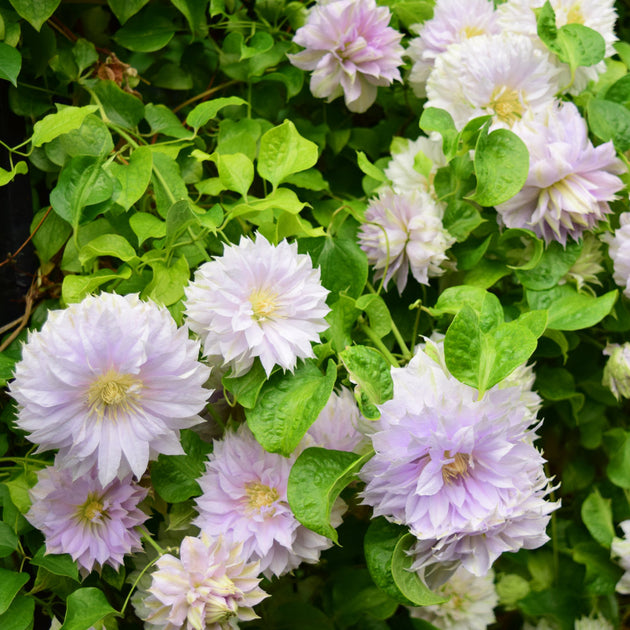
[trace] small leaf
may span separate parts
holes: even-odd
[[[45,545],[41,547],[30,561],[31,565],[42,567],[53,574],[67,577],[77,582],[80,580],[79,576],[77,563],[73,560],[69,554],[47,554]]]
[[[65,304],[80,302],[85,296],[92,293],[101,286],[107,282],[113,280],[128,279],[131,275],[131,268],[124,266],[119,269],[117,273],[107,269],[101,269],[89,275],[69,275],[65,276],[62,284],[62,299]]]
[[[159,7],[149,7],[130,18],[122,28],[118,30],[114,36],[115,41],[129,50],[136,52],[152,52],[160,50],[168,44],[173,37],[176,29],[174,23],[165,12],[160,11]]]
[[[131,17],[140,11],[143,6],[147,4],[149,0],[108,0],[108,3],[114,14],[122,25]]]
[[[0,521],[0,559],[9,556],[18,546],[18,537],[14,530],[5,522]]]
[[[153,215],[143,212],[139,212],[132,215],[129,220],[130,226],[138,238],[138,244],[141,245],[149,238],[163,238],[166,234],[166,222]]]
[[[31,577],[26,573],[19,573],[2,568],[0,568],[0,614],[4,613],[9,607],[19,591],[28,581]]]
[[[123,127],[132,129],[135,128],[144,116],[145,112],[144,106],[141,100],[137,97],[121,89],[114,81],[108,80],[102,80],[97,83],[93,89],[103,107],[105,114],[110,121]]]
[[[475,171],[477,178],[477,187],[475,193],[469,198],[483,206],[493,206],[505,202],[521,190],[527,179],[529,168],[529,153],[523,141],[514,133],[505,129],[497,129],[490,133],[482,132],[478,139],[474,159]]]
[[[618,103],[603,99],[596,98],[592,98],[588,101],[587,110],[587,116],[589,127],[593,134],[603,141],[607,141],[612,140],[617,150],[621,152],[624,152],[630,149],[630,111],[624,106]]]
[[[289,504],[294,515],[302,524],[315,532],[332,539],[335,543],[339,542],[337,532],[330,522],[331,511],[336,500],[342,490],[353,480],[360,469],[373,453],[361,456],[350,452],[331,450],[318,447],[311,447],[304,450],[293,465],[289,476],[287,494]]]
[[[216,117],[219,111],[225,107],[230,106],[247,105],[246,101],[239,97],[233,96],[213,99],[200,104],[194,107],[192,111],[187,115],[186,122],[188,125],[196,130],[203,126]]]
[[[19,51],[13,47],[3,42],[0,42],[0,79],[5,79],[11,82],[17,88],[17,77],[20,71],[22,63],[22,57]]]
[[[245,199],[254,178],[254,167],[252,161],[245,155],[241,153],[236,153],[232,154],[217,154],[217,166],[220,180],[225,188],[239,193]]]
[[[184,297],[184,291],[190,277],[190,269],[186,258],[182,256],[174,260],[170,266],[160,261],[151,262],[153,277],[142,293],[142,297],[147,297],[160,304],[167,306],[174,304],[179,300]]]
[[[423,110],[419,124],[422,130],[428,133],[433,132],[438,132],[442,136],[443,142],[443,151],[448,163],[454,157],[457,147],[457,138],[458,134],[452,117],[447,111],[432,107],[428,107]]]
[[[10,182],[14,179],[16,175],[21,174],[26,174],[28,171],[28,166],[26,162],[20,161],[15,165],[11,171],[7,171],[4,169],[0,168],[0,186],[3,186]]]
[[[102,591],[99,588],[89,587],[78,589],[69,595],[66,602],[67,606],[65,618],[60,630],[86,630],[109,615],[118,612],[111,607]]]
[[[139,200],[146,191],[151,178],[153,161],[152,152],[148,147],[140,147],[132,152],[128,165],[111,163],[108,168],[109,173],[117,179],[121,185],[121,192],[116,199],[117,204],[128,210]]]
[[[581,511],[581,516],[584,523],[595,540],[605,547],[610,548],[615,534],[612,515],[611,500],[603,498],[596,487],[589,495],[582,504]]]
[[[328,362],[326,373],[323,375],[313,360],[305,360],[303,364],[299,365],[293,374],[275,373],[263,387],[255,407],[245,411],[248,425],[259,443],[269,452],[278,452],[288,457],[297,446],[308,429],[318,416],[330,397],[336,377],[336,367],[332,359]]]
[[[225,389],[232,394],[240,405],[247,409],[252,409],[255,405],[259,394],[262,387],[267,380],[267,376],[263,367],[259,360],[255,360],[253,365],[245,375],[238,377],[233,377],[227,374],[222,377],[222,383]]]
[[[98,110],[98,106],[94,105],[89,105],[82,107],[66,107],[55,113],[47,115],[42,119],[36,122],[33,129],[32,143],[33,147],[38,147],[64,134],[79,128],[83,123],[84,119],[90,114]]]
[[[386,182],[387,178],[383,171],[379,168],[370,162],[364,152],[360,151],[357,151],[357,159],[358,165],[362,172],[373,179],[380,182]]]

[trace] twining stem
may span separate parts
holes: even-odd
[[[363,322],[360,322],[360,327],[389,362],[395,367],[400,367],[398,360],[394,357],[384,344],[381,339],[368,325]]]

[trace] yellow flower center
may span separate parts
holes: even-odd
[[[269,507],[276,501],[280,499],[280,496],[277,490],[259,482],[252,482],[245,484],[245,487],[248,499],[248,508],[253,511],[258,511],[264,507]]]
[[[584,17],[581,10],[581,4],[578,2],[571,6],[570,10],[568,11],[567,16],[566,23],[569,24],[573,23],[576,24],[584,24]]]
[[[93,493],[90,493],[86,501],[78,509],[78,515],[81,520],[86,520],[92,522],[99,520],[100,516],[106,517],[107,515],[103,503],[97,495]]]
[[[491,100],[488,107],[494,110],[499,119],[510,126],[517,120],[521,118],[524,109],[520,99],[519,94],[516,90],[503,87],[496,88],[492,95]]]
[[[120,374],[114,370],[111,370],[99,376],[88,389],[87,399],[90,410],[96,412],[99,416],[103,416],[106,411],[112,412],[115,417],[119,409],[128,409],[136,400],[139,387],[141,383],[137,378],[129,374]]]
[[[456,453],[453,458],[453,461],[446,464],[442,467],[442,474],[444,483],[449,483],[453,480],[466,474],[468,470],[469,456],[460,453]],[[445,456],[449,458],[451,457],[450,452],[446,450]]]
[[[461,33],[467,38],[471,38],[485,34],[485,31],[481,28],[477,26],[473,25],[469,25],[462,28]]]
[[[272,317],[277,309],[277,294],[268,289],[256,289],[250,294],[249,299],[252,306],[253,315],[256,320],[261,321]]]

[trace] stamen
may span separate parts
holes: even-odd
[[[138,390],[141,383],[137,378],[129,374],[121,374],[112,369],[97,378],[88,389],[87,400],[90,411],[101,417],[107,412],[115,418],[120,409],[127,409],[136,402]]]
[[[277,309],[277,294],[267,289],[256,289],[250,295],[249,300],[252,306],[253,314],[254,318],[260,322],[273,316]]]
[[[444,483],[449,483],[458,477],[465,476],[468,470],[469,456],[461,453],[456,453],[453,457],[453,461],[446,464],[442,467],[442,474]],[[445,455],[449,459],[451,457],[450,452],[446,450]]]
[[[265,507],[269,507],[275,502],[279,500],[280,496],[277,490],[259,482],[251,482],[244,485],[245,487],[248,498],[248,507],[253,511],[259,511]]]
[[[488,107],[494,110],[500,120],[505,123],[511,126],[517,120],[521,118],[524,108],[520,100],[518,92],[516,90],[503,87],[495,89]]]

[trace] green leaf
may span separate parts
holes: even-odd
[[[101,269],[90,275],[69,275],[65,276],[62,284],[62,298],[65,304],[80,302],[85,296],[92,293],[102,285],[112,280],[128,279],[131,275],[131,269],[128,267],[121,267],[117,273],[107,269]]]
[[[36,31],[40,31],[42,26],[52,15],[60,4],[60,0],[10,0],[10,3],[19,15],[31,24]]]
[[[609,462],[606,471],[607,476],[612,483],[622,488],[630,488],[630,433],[627,432],[620,428],[615,428],[608,431],[604,434],[604,443],[609,458]]]
[[[17,88],[17,77],[20,71],[22,63],[22,57],[19,51],[3,42],[0,42],[0,79],[4,79],[10,81]]]
[[[114,147],[111,134],[103,121],[95,115],[88,115],[78,129],[68,132],[46,144],[45,149],[46,156],[54,163],[64,167],[69,158],[80,155],[103,156],[109,156]]]
[[[255,360],[253,365],[245,375],[238,377],[233,377],[227,374],[222,377],[222,383],[225,389],[235,397],[235,401],[245,408],[250,409],[254,408],[257,399],[261,389],[268,378],[263,367],[259,360]]]
[[[526,361],[537,347],[537,338],[530,328],[516,321],[490,326],[484,325],[484,313],[478,314],[466,303],[455,317],[446,333],[444,344],[446,365],[453,376],[462,382],[478,389],[481,395],[487,390],[505,378],[517,367]]]
[[[263,178],[272,183],[274,190],[287,177],[291,174],[305,170],[314,166],[318,158],[318,150],[316,144],[302,137],[296,129],[294,124],[289,120],[285,120],[282,124],[269,130],[261,137],[258,161],[258,172]]]
[[[526,270],[520,269],[516,270],[516,276],[526,289],[543,290],[554,288],[568,272],[578,258],[582,249],[582,243],[570,242],[564,248],[558,241],[552,241],[543,252],[538,264],[531,269]]]
[[[98,61],[99,58],[94,45],[92,42],[82,38],[79,38],[74,45],[72,52],[78,67],[79,72],[81,73],[89,67]]]
[[[393,383],[390,371],[390,365],[378,351],[370,347],[356,345],[348,347],[339,354],[340,358],[348,372],[350,380],[356,385],[355,394],[364,416],[369,419],[377,419],[381,416],[376,406],[392,398],[393,394]]]
[[[338,542],[337,532],[330,522],[331,511],[336,500],[340,493],[355,477],[363,465],[374,453],[370,453],[362,456],[350,452],[331,450],[318,447],[311,447],[304,450],[293,465],[289,476],[287,494],[289,504],[294,515],[303,525],[316,532],[331,539],[336,543]]]
[[[56,186],[51,193],[50,200],[54,211],[76,229],[80,224],[88,221],[96,216],[101,208],[100,204],[109,200],[114,192],[113,180],[102,167],[101,159],[90,156],[78,156],[71,159],[62,171]]]
[[[206,14],[209,0],[171,0],[172,4],[185,16],[192,34],[196,36],[202,36],[207,34],[208,28],[206,18]]]
[[[18,536],[10,526],[5,522],[0,521],[0,558],[4,558],[12,554],[14,550],[16,550],[18,546]]]
[[[31,577],[26,573],[19,573],[2,568],[0,568],[0,614],[4,613],[7,610],[17,594],[20,590],[28,581]]]
[[[458,133],[451,115],[445,110],[429,107],[424,109],[420,118],[419,125],[422,130],[428,133],[433,132],[438,132],[442,136],[443,142],[443,151],[448,163],[453,158],[456,152],[458,139]]]
[[[459,242],[463,242],[467,239],[471,232],[484,222],[484,220],[476,207],[462,199],[453,199],[448,204],[445,211],[443,221],[444,228]]]
[[[111,256],[127,262],[137,259],[136,251],[125,238],[117,234],[104,234],[90,241],[82,247],[79,253],[79,259],[82,265],[88,266],[97,258],[103,256]]]
[[[161,49],[167,45],[173,37],[176,29],[174,23],[165,12],[161,11],[159,7],[149,7],[130,18],[123,27],[116,32],[114,39],[117,43],[134,52],[153,52]]]
[[[497,319],[497,325],[503,321],[503,311],[499,299],[493,294],[480,288],[463,285],[460,286],[450,287],[446,289],[441,293],[435,306],[428,311],[434,316],[439,316],[446,313],[456,315],[465,304],[467,304],[472,307],[474,311],[480,314],[485,302],[487,311],[490,309],[494,312]]]
[[[388,334],[392,328],[392,321],[390,312],[385,302],[380,296],[373,294],[367,294],[358,298],[356,302],[356,307],[366,312],[368,316],[370,328],[381,338]]]
[[[34,557],[30,561],[31,565],[42,567],[53,574],[67,577],[77,582],[80,582],[77,563],[73,560],[69,554],[47,554],[45,544],[38,549]]]
[[[358,165],[362,172],[373,179],[380,182],[386,182],[387,178],[384,172],[379,168],[370,162],[364,152],[360,151],[356,151]]]
[[[254,178],[254,167],[252,161],[245,155],[241,153],[235,153],[231,154],[218,154],[216,160],[220,179],[225,188],[239,193],[245,199]]]
[[[169,208],[166,219],[166,243],[168,247],[172,246],[176,243],[179,236],[186,231],[188,227],[199,223],[199,217],[192,211],[190,203],[187,199],[175,203]]]
[[[97,83],[93,89],[95,93],[102,105],[106,115],[110,121],[123,127],[132,129],[135,128],[144,117],[145,112],[143,103],[139,98],[121,89],[114,81],[108,80],[102,80]]]
[[[399,0],[391,4],[392,11],[399,21],[402,26],[407,29],[414,24],[423,23],[428,20],[433,16],[434,2],[431,0]]]
[[[8,489],[11,500],[21,514],[25,514],[29,511],[31,504],[31,499],[29,491],[37,482],[37,477],[36,473],[32,471],[21,473],[19,476],[3,483]]]
[[[217,98],[202,103],[194,107],[192,111],[187,115],[186,122],[188,125],[196,130],[203,126],[216,117],[219,111],[225,107],[230,106],[247,105],[246,101],[239,97],[232,96],[230,97]]]
[[[527,178],[529,169],[529,153],[523,141],[514,133],[505,129],[497,129],[488,134],[484,131],[480,135],[477,142],[474,158],[475,171],[477,178],[477,187],[475,193],[469,198],[483,206],[492,206],[505,202],[521,190]]]
[[[390,523],[383,516],[372,520],[365,536],[364,543],[365,556],[369,572],[376,585],[384,591],[395,600],[407,606],[436,604],[443,603],[446,599],[430,591],[422,582],[416,573],[412,573],[405,570],[413,559],[404,553],[413,541],[414,537],[404,527]],[[410,574],[405,577],[404,573]]]
[[[582,24],[575,23],[571,23],[562,26],[558,31],[558,37],[557,42],[561,50],[559,57],[564,62],[569,64],[571,68],[576,68],[580,66],[591,66],[596,64],[604,59],[606,52],[606,45],[603,36],[598,32]]]
[[[172,305],[183,297],[185,287],[188,283],[190,276],[190,270],[186,257],[182,256],[178,258],[169,266],[159,260],[151,263],[153,271],[153,278],[143,291],[142,296],[147,297],[160,304],[167,306]]]
[[[109,615],[118,612],[111,607],[102,591],[97,588],[89,587],[78,589],[69,595],[66,602],[67,606],[65,618],[60,630],[86,630]]]
[[[180,168],[176,161],[168,155],[156,150],[153,153],[153,174],[152,179],[156,200],[157,210],[162,217],[166,217],[168,212],[172,205],[178,201],[188,199],[188,191],[181,174]]]
[[[170,503],[179,503],[192,497],[201,495],[201,488],[196,480],[204,473],[207,455],[212,449],[212,444],[204,441],[192,430],[184,430],[181,434],[181,441],[186,455],[165,455],[161,454],[151,467],[151,481],[158,494],[166,501]]]
[[[121,192],[116,199],[117,204],[128,210],[140,199],[147,189],[151,178],[153,160],[151,148],[146,147],[140,147],[132,152],[128,164],[125,165],[112,162],[107,168],[108,172],[120,182],[121,186]]]
[[[593,326],[598,323],[610,313],[618,296],[617,289],[598,297],[583,293],[578,293],[576,289],[568,285],[562,285],[545,291],[526,290],[528,303],[532,309],[548,309],[549,313],[548,327],[559,330],[579,330]]]
[[[587,118],[590,129],[595,136],[604,141],[612,140],[617,150],[621,152],[624,152],[630,149],[630,111],[622,105],[608,100],[596,98],[593,98],[588,101],[587,110]]]
[[[582,520],[595,540],[607,548],[610,548],[615,534],[612,515],[611,500],[603,498],[596,487],[584,501],[581,508],[581,514]]]
[[[146,5],[149,0],[108,0],[108,3],[114,14],[122,25],[131,17],[140,11],[144,5]]]
[[[21,174],[26,174],[28,171],[28,166],[26,162],[20,161],[15,165],[11,171],[7,171],[4,169],[0,168],[0,186],[3,186],[10,182],[14,179],[16,175]]]
[[[4,613],[0,615],[0,627],[3,630],[32,630],[34,622],[34,613],[35,601],[33,597],[18,595],[13,601],[8,609]]]
[[[287,457],[291,454],[330,398],[336,377],[336,367],[332,359],[328,363],[325,374],[323,375],[313,360],[305,360],[294,372],[285,374],[275,373],[263,387],[255,407],[245,410],[248,425],[259,443],[269,452],[279,452]]]
[[[174,112],[169,108],[164,105],[148,103],[145,107],[145,119],[149,124],[153,133],[161,133],[173,137],[183,139],[192,139],[193,133],[189,130],[185,129],[182,123]]]
[[[48,115],[35,123],[33,130],[32,143],[33,147],[38,147],[64,134],[79,128],[83,123],[84,119],[90,114],[98,110],[97,105],[89,105],[82,107],[66,107],[55,113]]]
[[[163,238],[166,234],[166,222],[155,216],[144,212],[139,212],[131,215],[129,222],[132,229],[136,235],[140,246],[149,238]]]

